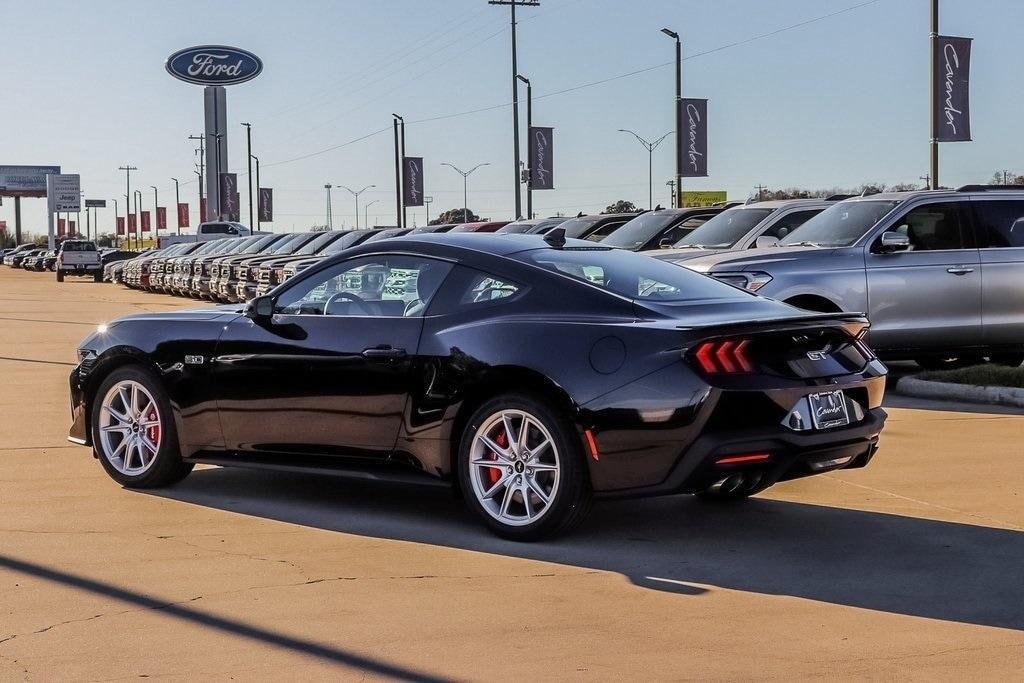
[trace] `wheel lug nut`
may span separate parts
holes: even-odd
[[[510,474],[514,473],[513,472],[513,468],[512,467],[508,467],[507,469],[507,473]]]
[[[527,468],[526,470],[526,474],[528,475],[532,475],[533,473],[533,472],[532,468]]]

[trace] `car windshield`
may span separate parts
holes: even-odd
[[[687,235],[674,245],[675,247],[695,246],[726,249],[732,247],[757,224],[773,213],[775,209],[761,208],[734,208],[725,211],[713,217]]]
[[[631,299],[647,301],[675,302],[714,299],[735,299],[747,296],[739,289],[688,269],[622,249],[588,248],[532,249],[511,256],[517,259],[586,282]]]
[[[326,255],[337,253],[357,244],[367,237],[372,232],[365,230],[354,230],[345,234],[327,247],[322,253]]]
[[[273,235],[267,235],[265,236],[256,236],[244,239],[241,243],[241,246],[233,251],[233,253],[250,254],[261,253],[269,246],[276,243],[280,237]]]
[[[334,231],[330,231],[320,234],[294,253],[296,255],[314,255],[334,240],[338,238],[339,233]]]
[[[800,229],[788,235],[780,241],[780,246],[801,246],[846,247],[854,244],[883,217],[899,204],[901,200],[856,200],[839,202],[813,217],[803,224]]]
[[[266,253],[274,255],[285,254],[292,254],[298,244],[303,244],[304,240],[308,239],[308,235],[304,234],[300,234],[292,237],[286,238],[273,245]]]
[[[652,211],[640,215],[628,221],[601,242],[602,245],[634,249],[647,243],[657,234],[677,219],[680,214],[676,211]]]
[[[592,215],[568,219],[557,226],[565,231],[566,238],[580,238],[589,233],[593,226],[604,217],[600,215]]]
[[[500,233],[528,233],[535,227],[538,225],[538,221],[531,220],[527,221],[519,221],[511,223],[501,228],[496,232]]]

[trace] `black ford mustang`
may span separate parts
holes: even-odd
[[[128,487],[167,486],[185,477],[197,462],[453,484],[490,529],[509,538],[532,539],[566,528],[583,517],[592,497],[696,493],[711,499],[740,499],[782,480],[843,468],[863,467],[873,455],[886,416],[880,406],[887,371],[861,340],[868,323],[860,315],[808,313],[642,255],[570,239],[557,230],[548,235],[423,234],[365,244],[327,259],[246,306],[129,316],[110,323],[83,341],[70,381],[73,412],[70,440],[89,446],[113,479]]]

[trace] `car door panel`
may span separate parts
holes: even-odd
[[[222,424],[228,448],[243,451],[349,456],[385,459],[394,447],[412,380],[412,365],[422,328],[422,318],[278,315],[263,325],[243,317],[228,326],[218,346],[214,369]]]
[[[974,246],[966,214],[957,203],[916,205],[888,226],[887,230],[909,232],[918,248],[890,253],[876,252],[879,235],[865,253],[872,344],[881,349],[918,348],[924,349],[969,347],[981,344],[981,272],[979,252]],[[957,231],[958,219],[960,240],[951,238]],[[954,244],[960,248],[936,248]]]
[[[982,323],[985,344],[993,346],[1024,346],[1024,227],[1024,199],[973,199],[971,203],[978,233],[982,278]]]

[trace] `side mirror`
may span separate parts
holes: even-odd
[[[664,249],[671,249],[674,245],[673,241],[669,238],[662,238],[659,242],[659,248]]]
[[[887,231],[882,234],[880,242],[881,252],[886,253],[896,252],[906,250],[910,248],[910,240],[908,236],[899,232]]]
[[[245,316],[255,320],[272,318],[274,311],[274,304],[273,299],[269,296],[261,296],[253,299],[249,302],[244,311]]]
[[[755,243],[755,247],[758,248],[773,247],[779,245],[779,240],[777,237],[766,235],[761,235],[756,238]]]

